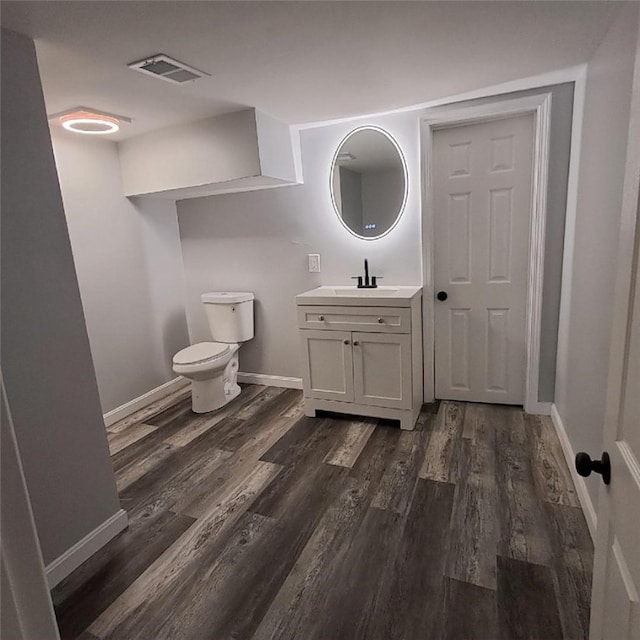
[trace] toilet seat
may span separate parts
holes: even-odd
[[[230,345],[216,342],[201,342],[187,347],[176,353],[173,359],[174,365],[180,365],[184,366],[208,363],[224,358],[230,348]]]

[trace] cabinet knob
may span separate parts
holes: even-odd
[[[320,315],[318,318],[319,321],[324,321],[324,316]]]
[[[384,318],[380,317],[378,317],[377,321],[379,324],[383,324],[384,322]]]
[[[354,341],[353,344],[354,346],[358,346],[359,345],[359,341]]]
[[[345,345],[349,345],[350,343],[348,339],[345,339],[344,342]]]

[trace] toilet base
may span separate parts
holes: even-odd
[[[218,410],[223,407],[235,398],[241,393],[241,389],[237,383],[238,355],[236,351],[225,368],[224,373],[213,378],[204,380],[198,380],[192,379],[191,383],[192,399],[192,411],[196,413],[207,413]]]
[[[196,413],[206,413],[218,410],[223,407],[240,394],[241,390],[236,384],[236,389],[230,394],[221,393],[221,386],[219,380],[198,381],[193,380],[191,383],[192,397],[192,411]]]

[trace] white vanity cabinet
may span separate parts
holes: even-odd
[[[312,417],[318,409],[351,414],[398,419],[403,429],[413,429],[422,404],[422,364],[421,287],[389,287],[366,291],[343,287],[321,287],[297,297],[298,324],[301,343],[305,412]]]

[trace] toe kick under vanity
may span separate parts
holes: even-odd
[[[297,314],[301,346],[305,414],[312,417],[319,410],[399,420],[402,429],[413,430],[423,401],[423,381],[421,287],[415,286],[381,287],[369,289],[323,286],[296,296]]]

